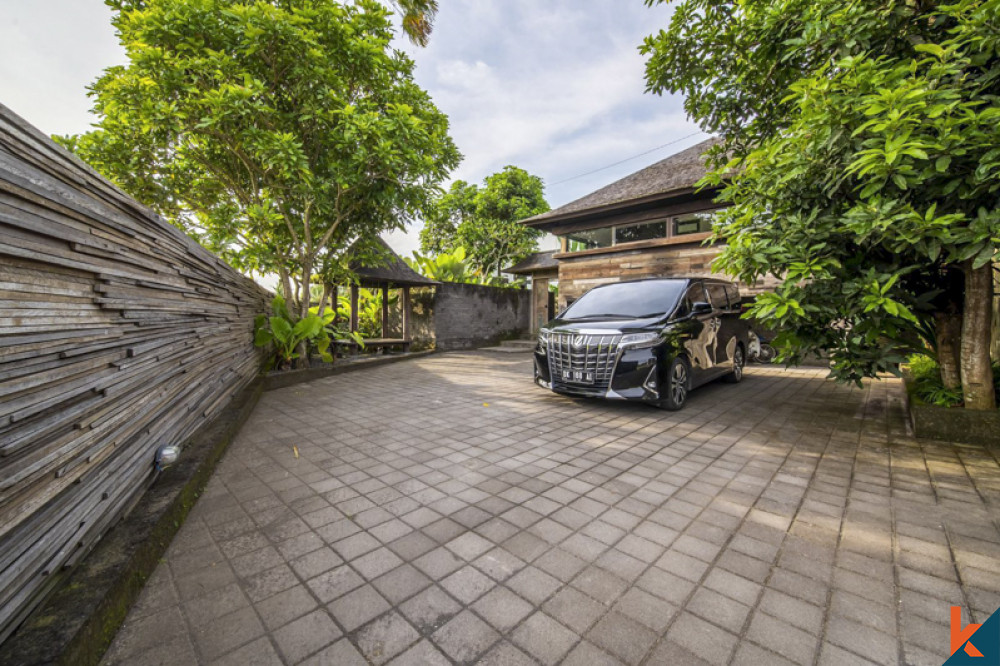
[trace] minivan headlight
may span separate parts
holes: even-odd
[[[547,350],[550,330],[540,328],[537,341],[536,350],[540,355],[547,355]]]
[[[659,343],[660,339],[659,333],[655,332],[644,332],[623,335],[619,346],[635,349],[636,348],[645,348],[652,347]]]

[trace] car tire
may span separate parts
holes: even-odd
[[[670,411],[680,410],[686,403],[690,387],[690,368],[686,359],[678,356],[671,361],[667,369],[664,383],[665,395],[658,405],[663,409]]]
[[[729,383],[740,383],[743,378],[744,369],[746,361],[746,355],[743,347],[740,343],[734,351],[733,370],[729,373],[725,375],[724,380]]]

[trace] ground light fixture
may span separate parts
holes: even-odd
[[[157,472],[161,471],[173,464],[180,458],[181,447],[177,445],[168,444],[162,445],[157,449],[154,459],[154,465]]]

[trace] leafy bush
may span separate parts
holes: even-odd
[[[327,307],[321,316],[316,308],[311,308],[308,316],[298,320],[290,313],[282,296],[276,295],[272,302],[272,316],[259,315],[255,320],[254,344],[258,347],[273,346],[274,352],[273,366],[279,369],[291,366],[292,362],[300,357],[299,347],[304,341],[307,345],[307,350],[313,348],[324,362],[333,362],[334,358],[330,350],[332,340],[350,337],[360,343],[360,336],[346,332],[333,325],[336,313]]]
[[[926,403],[942,407],[954,407],[962,404],[962,391],[961,387],[950,389],[943,385],[939,366],[936,360],[926,355],[912,355],[908,361],[908,366],[913,379],[915,395]],[[996,389],[1000,394],[1000,363],[993,363],[993,378]]]
[[[369,338],[382,338],[382,292],[376,289],[372,290],[361,288],[358,295],[358,330],[356,339]],[[349,295],[339,295],[338,300],[338,313],[341,321],[349,322],[351,313],[351,303]],[[388,299],[389,309],[392,310],[398,302],[399,296],[395,293],[390,293]]]

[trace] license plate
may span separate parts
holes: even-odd
[[[577,383],[590,384],[594,384],[594,373],[590,372],[567,370],[562,370],[562,377],[563,381]]]

